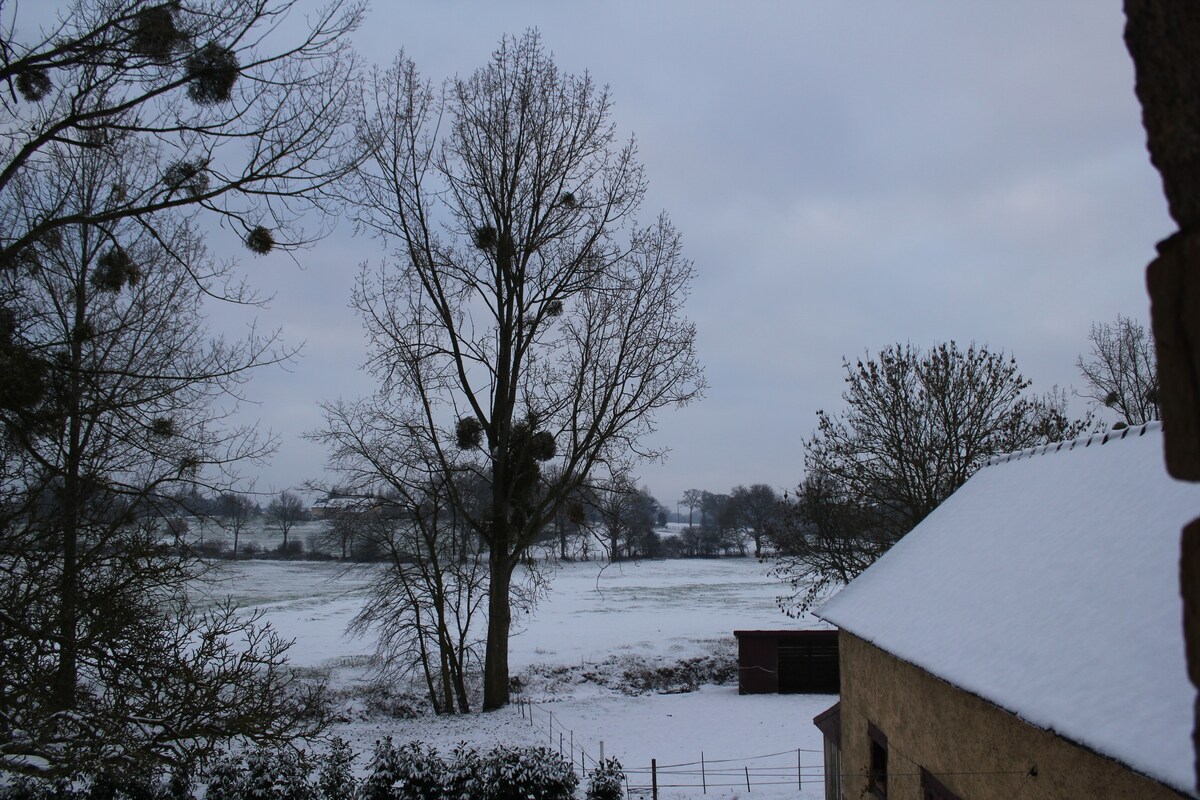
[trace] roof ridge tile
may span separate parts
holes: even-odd
[[[1062,451],[1064,448],[1069,451],[1081,446],[1086,448],[1094,444],[1103,445],[1111,441],[1121,440],[1133,436],[1139,437],[1150,431],[1162,430],[1162,422],[1158,419],[1138,425],[1112,430],[1088,434],[1074,439],[1048,443],[991,457],[985,462],[984,467]]]

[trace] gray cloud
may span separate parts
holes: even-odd
[[[1117,2],[904,3],[707,2],[477,3],[420,0],[399,5],[379,3],[355,41],[369,60],[386,64],[401,44],[429,78],[469,73],[485,60],[501,34],[537,27],[565,71],[588,71],[611,88],[620,131],[636,135],[651,184],[644,219],[665,208],[681,230],[698,274],[690,306],[712,387],[705,401],[661,418],[657,440],[674,451],[668,463],[642,469],[643,481],[670,507],[689,486],[724,492],[737,483],[795,484],[802,472],[802,441],[811,433],[817,408],[839,409],[843,359],[896,342],[975,341],[1013,352],[1038,391],[1077,381],[1074,366],[1091,322],[1123,313],[1146,319],[1142,271],[1156,240],[1171,232],[1155,171],[1148,165]],[[363,395],[373,386],[356,368],[363,361],[362,335],[347,305],[356,263],[382,254],[374,242],[351,239],[346,228],[299,258],[303,271],[286,259],[247,261],[250,279],[278,292],[263,324],[282,325],[291,340],[307,340],[305,355],[288,374],[260,375],[247,391],[263,401],[256,414],[284,437],[280,455],[263,473],[264,482],[284,487],[321,474],[321,452],[295,437],[319,423],[316,400]]]

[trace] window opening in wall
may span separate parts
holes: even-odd
[[[872,724],[868,723],[868,731],[870,742],[870,764],[868,786],[868,790],[874,797],[887,798],[888,758],[887,738],[881,731]]]
[[[962,800],[960,797],[951,791],[934,776],[924,768],[921,768],[921,778],[922,800]]]

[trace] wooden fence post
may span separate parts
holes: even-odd
[[[657,771],[656,759],[652,759],[652,800],[658,800]]]
[[[745,773],[746,783],[748,794],[751,790],[750,785],[750,781],[748,771],[748,766],[744,767]]]
[[[702,780],[703,794],[707,794],[706,780],[705,767],[705,760],[703,751],[701,751]]]

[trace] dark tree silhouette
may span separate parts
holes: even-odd
[[[626,462],[657,455],[638,444],[654,427],[655,411],[697,398],[704,380],[694,352],[695,328],[681,316],[693,271],[666,216],[643,228],[632,219],[646,188],[632,142],[616,145],[608,95],[587,77],[561,74],[533,32],[517,39],[504,39],[486,67],[433,91],[404,57],[372,80],[358,131],[368,157],[352,191],[358,223],[394,246],[389,263],[363,269],[353,298],[373,342],[368,364],[382,385],[371,411],[330,415],[343,438],[367,440],[375,434],[420,440],[421,453],[456,487],[455,472],[470,469],[489,490],[489,502],[481,512],[452,497],[466,521],[487,541],[489,553],[489,626],[484,669],[484,709],[503,707],[509,699],[508,644],[511,576],[527,550],[587,476],[602,469],[619,472]],[[397,426],[380,432],[386,418]]]
[[[659,504],[646,488],[638,489],[635,479],[627,475],[617,475],[586,491],[586,504],[591,532],[603,548],[610,562],[657,555],[658,540],[654,530]]]
[[[251,370],[287,357],[270,336],[231,341],[210,337],[201,314],[206,286],[225,282],[228,269],[212,262],[185,218],[163,213],[151,229],[130,218],[60,227],[39,242],[37,265],[0,271],[0,287],[24,309],[11,340],[40,363],[38,390],[30,401],[0,409],[5,444],[0,449],[4,492],[0,513],[0,765],[9,769],[62,775],[77,769],[149,761],[183,764],[238,736],[270,742],[313,729],[302,702],[290,696],[283,642],[228,609],[199,614],[189,608],[184,586],[203,569],[185,538],[188,525],[179,515],[201,483],[228,490],[239,463],[264,457],[272,448],[250,429],[224,426],[231,407],[217,400],[234,397]],[[154,153],[136,141],[79,151],[54,147],[53,171],[16,176],[7,196],[30,216],[47,207],[85,219],[102,205],[115,179],[155,168]]]
[[[64,774],[81,767],[159,760],[183,764],[238,736],[276,742],[320,724],[292,694],[281,641],[228,609],[199,615],[188,607],[182,585],[198,573],[175,501],[202,486],[220,492],[235,486],[237,465],[270,452],[252,431],[225,426],[249,370],[287,358],[271,334],[230,341],[208,335],[201,314],[205,297],[250,304],[256,300],[236,273],[207,257],[192,225],[193,212],[203,211],[237,233],[252,251],[298,247],[322,232],[295,223],[353,163],[346,114],[355,69],[343,39],[361,15],[359,5],[336,1],[303,29],[284,23],[294,4],[286,0],[167,2],[75,0],[40,31],[28,22],[27,5],[7,5],[0,41],[0,251],[0,417],[4,434],[0,454],[0,593],[4,594],[0,675],[0,764],[15,770]]]
[[[299,523],[305,521],[308,517],[308,511],[302,498],[297,494],[288,490],[284,490],[269,503],[265,513],[268,518],[283,537],[282,544],[282,550],[286,552],[288,548],[288,538],[291,530]]]
[[[779,511],[780,497],[773,488],[765,484],[754,484],[749,487],[737,485],[730,494],[731,509],[735,525],[749,532],[754,544],[754,556],[759,559],[763,553],[763,547],[767,540],[768,531],[773,527]]]
[[[829,585],[850,580],[915,526],[993,456],[1080,435],[1088,429],[1092,418],[1072,421],[1066,415],[1066,397],[1058,389],[1039,396],[1026,392],[1030,385],[1010,356],[972,345],[963,351],[952,341],[926,351],[898,344],[851,364],[846,362],[845,410],[840,417],[818,410],[818,430],[805,445],[806,478],[785,510],[775,537],[780,547],[774,572],[799,591],[780,600],[784,610],[807,608]]]
[[[223,528],[233,536],[232,556],[236,559],[238,551],[240,536],[249,524],[255,512],[255,504],[248,495],[230,491],[221,493],[217,503],[215,515]]]
[[[290,41],[279,31],[296,4],[291,0],[201,0],[185,3],[132,0],[74,0],[43,30],[25,23],[21,7],[13,6],[0,37],[0,81],[9,89],[0,96],[0,264],[16,264],[35,259],[41,242],[62,226],[102,225],[133,217],[150,226],[157,212],[189,206],[204,207],[235,227],[253,252],[302,245],[319,231],[305,231],[295,224],[304,213],[320,203],[320,191],[346,171],[353,153],[345,112],[354,87],[355,64],[345,38],[361,18],[362,4],[335,0]],[[104,201],[86,210],[48,210],[40,215],[20,215],[12,197],[19,175],[43,175],[62,151],[79,152],[106,145],[115,135],[156,151],[158,169],[122,177],[104,192]]]

